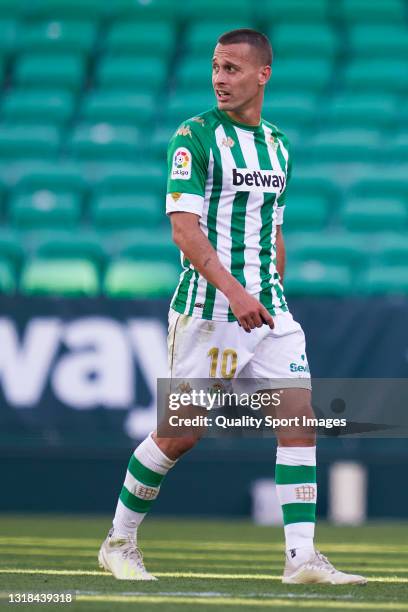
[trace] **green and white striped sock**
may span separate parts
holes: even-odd
[[[282,507],[287,551],[296,551],[295,553],[291,552],[291,557],[297,556],[297,561],[304,560],[313,552],[314,548],[313,542],[314,536],[317,490],[316,479],[316,447],[277,447],[276,469],[275,476],[278,498]]]
[[[113,538],[125,538],[129,536],[136,538],[137,530],[153,502],[157,498],[162,480],[169,470],[177,462],[170,459],[162,452],[149,434],[147,438],[137,447],[129,462],[124,483],[119,498],[113,522],[114,531]]]

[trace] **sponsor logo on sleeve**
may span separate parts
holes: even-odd
[[[192,134],[191,129],[188,125],[183,125],[177,130],[176,135],[183,136],[188,136],[191,138],[192,138]]]
[[[233,168],[231,180],[233,189],[237,191],[247,191],[266,192],[280,194],[284,191],[286,183],[286,178],[283,173],[272,170],[266,170]]]
[[[175,152],[173,158],[173,162],[171,174],[171,178],[181,180],[187,180],[191,178],[192,157],[191,153],[188,149],[183,147],[179,147]]]
[[[192,118],[192,121],[196,122],[200,124],[204,127],[205,123],[205,120],[201,117],[197,116]]]

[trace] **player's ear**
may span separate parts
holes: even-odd
[[[266,84],[269,80],[271,76],[272,71],[271,66],[263,66],[260,71],[259,74],[259,85],[266,85]]]

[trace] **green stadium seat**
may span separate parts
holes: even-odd
[[[287,93],[289,94],[280,93],[275,96],[272,90],[270,98],[266,97],[262,112],[262,117],[285,131],[285,127],[303,129],[308,128],[317,116],[317,109],[316,96],[312,94],[301,92],[299,94]]]
[[[0,16],[0,56],[4,56],[14,52],[18,38],[18,26],[17,21],[10,19],[4,19]],[[0,12],[1,10],[1,4],[0,6]]]
[[[357,22],[368,23],[375,22],[384,23],[389,22],[402,23],[405,19],[405,5],[403,0],[342,0],[342,2],[336,2],[334,9],[338,17],[342,18],[347,23]]]
[[[197,89],[205,90],[208,86],[208,91],[212,92],[211,80],[212,76],[211,57],[200,59],[192,57],[187,57],[179,66],[177,73],[177,85],[183,92],[177,92],[176,95],[184,95],[184,90],[193,91]]]
[[[186,91],[182,95],[177,94],[169,98],[166,115],[167,122],[173,124],[173,133],[180,123],[190,118],[211,108],[216,105],[216,100],[212,88],[209,86],[202,90],[190,92]]]
[[[166,187],[167,171],[166,164],[161,165],[156,162],[144,165],[140,164],[136,166],[123,164],[108,166],[99,180],[94,183],[94,189],[100,194],[111,195],[115,194],[122,195],[131,194],[132,196],[138,192],[145,193],[150,192],[163,196],[163,208],[164,206],[164,198]]]
[[[36,88],[40,85],[46,88],[65,88],[75,90],[79,89],[84,81],[85,73],[85,67],[82,57],[76,53],[74,54],[59,54],[55,56],[51,56],[47,53],[30,53],[22,56],[18,61],[15,69],[14,78],[15,83],[20,86]]]
[[[406,236],[396,233],[388,233],[377,237],[376,244],[376,253],[378,262],[380,262],[385,265],[394,266],[408,266],[408,242]]]
[[[210,19],[213,21],[227,21],[232,19],[240,22],[240,27],[251,27],[252,9],[250,0],[234,0],[233,6],[228,2],[221,2],[218,0],[196,0],[184,4],[183,9],[185,17],[194,22]]]
[[[332,125],[333,129],[356,128],[386,128],[390,126],[395,119],[397,110],[397,97],[391,94],[383,94],[379,92],[369,93],[354,93],[350,92],[335,96],[327,105],[323,115],[328,122]]]
[[[299,23],[279,25],[273,28],[269,38],[273,41],[273,48],[279,58],[292,56],[296,57],[334,57],[337,53],[339,49],[339,40],[336,31],[328,24],[324,23],[309,24]]]
[[[323,195],[316,195],[312,196],[304,195],[294,195],[292,192],[288,198],[288,204],[285,208],[284,219],[285,226],[290,227],[291,231],[302,230],[317,230],[321,229],[326,225],[329,215],[329,203]]]
[[[134,159],[140,144],[139,132],[136,128],[130,127],[116,126],[106,123],[89,125],[78,125],[74,130],[69,141],[68,146],[70,152],[75,158],[79,159],[110,160],[114,159],[123,160],[130,160]]]
[[[126,89],[120,90],[95,91],[85,97],[80,113],[82,119],[92,123],[103,122],[119,125],[131,125],[135,126],[150,125],[153,119],[155,101],[153,95],[148,93],[135,93]]]
[[[287,240],[288,265],[289,269],[292,261],[298,261],[311,260],[322,261],[328,264],[336,264],[341,263],[353,268],[360,268],[364,266],[369,257],[370,251],[370,240],[366,234],[360,234],[337,231],[297,233],[289,236]]]
[[[149,2],[142,0],[115,0],[115,3],[110,4],[112,14],[118,19],[134,19],[147,23],[159,20],[172,21],[180,23],[184,20],[186,6],[184,4],[181,10],[177,10],[173,0],[149,0]]]
[[[335,209],[340,203],[342,195],[342,191],[337,181],[329,176],[322,167],[318,167],[316,172],[306,166],[303,172],[300,172],[301,168],[292,177],[288,186],[288,198],[287,203],[289,208],[292,196],[299,198],[303,196],[310,198],[319,198],[323,196],[328,203],[331,209]]]
[[[15,292],[16,288],[16,277],[15,272],[12,265],[8,260],[4,260],[0,258],[0,294],[11,294]]]
[[[19,235],[8,226],[0,230],[0,258],[1,260],[10,262],[15,270],[20,268],[24,257],[24,249]]]
[[[100,230],[126,229],[130,227],[156,227],[165,217],[164,213],[160,205],[162,200],[155,193],[144,193],[139,190],[131,194],[118,194],[98,195],[93,199],[91,213],[94,226]]]
[[[104,293],[111,297],[138,297],[142,298],[163,297],[167,297],[171,295],[177,285],[179,275],[177,267],[165,261],[159,262],[155,262],[145,261],[139,262],[132,260],[120,259],[111,263],[107,270],[103,286]]]
[[[172,53],[175,42],[175,30],[172,24],[164,21],[160,21],[145,23],[138,21],[126,21],[120,22],[116,22],[109,31],[105,40],[104,44],[108,51],[113,54],[133,54],[142,57],[146,55],[147,48],[149,56],[156,56],[160,58],[164,58]]]
[[[0,86],[3,86],[4,82],[6,78],[6,71],[4,58],[1,58],[0,56]]]
[[[109,13],[109,3],[99,0],[38,0],[27,4],[26,9],[29,18],[38,20],[41,19],[47,19],[51,20],[56,19],[87,20],[97,20]]]
[[[380,58],[389,57],[399,58],[408,57],[408,28],[400,22],[393,25],[386,24],[376,25],[359,25],[355,26],[349,30],[349,37],[352,53],[361,57],[365,56],[371,58],[376,56]]]
[[[306,59],[300,58],[296,59],[288,58],[283,58],[277,62],[272,76],[271,87],[274,91],[278,92],[282,90],[293,93],[299,91],[320,92],[328,86],[332,77],[332,73],[333,69],[331,61],[325,58],[314,58]]]
[[[359,288],[360,292],[371,295],[380,295],[384,294],[399,295],[408,295],[408,268],[406,265],[402,266],[386,266],[374,265],[366,270],[359,282]]]
[[[360,91],[374,91],[378,92],[391,93],[405,92],[408,88],[408,72],[406,68],[406,62],[401,59],[356,59],[347,65],[344,72],[344,84],[345,88],[355,92]]]
[[[87,189],[87,184],[80,167],[72,161],[66,161],[61,163],[49,162],[41,162],[24,167],[17,178],[15,184],[16,190],[20,193],[45,190],[60,192],[76,193],[83,196]]]
[[[105,242],[105,248],[112,256],[141,261],[168,261],[180,266],[180,253],[178,248],[172,240],[171,236],[170,223],[167,228],[162,230],[158,229],[153,234],[149,228],[136,228],[130,231],[113,232],[107,235]]]
[[[234,15],[226,21],[222,21],[218,20],[210,21],[199,19],[191,24],[187,30],[185,36],[185,44],[186,54],[189,58],[193,57],[199,57],[211,64],[212,55],[218,39],[225,32],[242,27],[244,25]],[[250,27],[248,25],[244,27]]]
[[[368,162],[377,160],[380,148],[383,143],[379,130],[347,129],[341,130],[334,128],[332,129],[322,130],[315,135],[312,139],[302,144],[302,149],[303,155],[316,161],[349,162]]]
[[[408,161],[408,131],[404,131],[396,134],[395,138],[392,140],[390,154],[393,160],[400,163]],[[408,118],[408,112],[407,115]]]
[[[407,231],[408,211],[403,200],[396,198],[389,197],[385,199],[377,196],[376,198],[364,199],[349,199],[340,213],[342,224],[348,229],[352,231],[364,231],[368,232],[377,231]]]
[[[4,125],[0,127],[0,158],[6,159],[27,158],[54,158],[57,154],[59,146],[60,136],[59,132],[56,127],[50,126],[40,126],[36,125],[32,126],[10,126]]]
[[[45,190],[22,194],[17,194],[11,199],[9,215],[12,224],[21,229],[33,229],[41,227],[49,227],[74,228],[80,219],[81,211],[81,205],[79,197],[75,194],[65,193],[58,193]]]
[[[105,88],[128,89],[138,90],[142,93],[153,92],[162,87],[167,77],[167,68],[166,64],[163,60],[153,56],[149,57],[146,53],[143,57],[137,55],[107,56],[101,60],[96,78],[99,85]]]
[[[303,0],[275,0],[266,2],[258,2],[254,4],[258,20],[262,23],[289,22],[307,22],[314,23],[328,20],[329,14],[329,0],[309,0],[306,2]]]
[[[77,297],[82,296],[96,296],[99,292],[99,286],[97,269],[90,261],[81,259],[76,260],[70,259],[34,259],[27,262],[23,270],[20,285],[20,290],[23,294],[32,295],[56,295]]]
[[[37,229],[31,243],[31,249],[36,258],[45,259],[85,259],[92,262],[100,271],[105,262],[106,257],[101,238],[92,231],[84,230],[74,232],[65,230],[39,231]]]
[[[363,176],[355,180],[350,187],[350,196],[357,198],[382,198],[385,200],[390,197],[393,198],[399,198],[408,202],[408,192],[407,169],[403,166],[388,169],[384,168],[382,172],[374,171],[372,175]]]
[[[13,18],[17,19],[23,16],[25,12],[26,8],[26,4],[27,4],[25,0],[1,0],[0,5],[0,18],[3,19],[7,18],[8,19]]]
[[[18,124],[33,124],[37,122],[42,125],[51,124],[61,124],[65,122],[72,116],[74,108],[74,98],[72,94],[65,90],[30,90],[26,91],[18,90],[12,90],[3,100],[2,111],[3,121]]]
[[[327,264],[322,261],[310,260],[294,263],[287,267],[285,275],[285,293],[288,295],[311,295],[344,296],[349,295],[352,289],[352,275],[349,267],[343,264]]]
[[[166,164],[167,154],[167,149],[169,141],[175,132],[178,124],[175,121],[171,120],[159,124],[156,128],[153,134],[151,142],[151,149],[152,153],[157,159],[156,164]]]
[[[85,54],[89,53],[95,44],[96,34],[96,25],[94,21],[65,21],[51,20],[53,21],[37,22],[29,24],[20,31],[18,42],[19,50],[27,53],[36,52],[48,53],[69,52],[81,53]]]

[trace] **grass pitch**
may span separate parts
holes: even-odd
[[[45,605],[40,608],[88,611],[197,612],[242,612],[270,610],[290,612],[297,610],[327,611],[344,610],[408,610],[408,524],[372,524],[359,528],[336,528],[322,524],[317,527],[318,548],[340,569],[363,574],[370,578],[367,586],[321,586],[281,585],[280,578],[283,567],[283,536],[281,528],[256,527],[246,521],[164,520],[148,518],[142,527],[139,539],[147,568],[160,579],[153,583],[118,581],[99,569],[96,558],[99,546],[110,525],[110,519],[86,517],[18,517],[0,516],[0,588],[4,609],[34,610],[37,604],[8,604],[8,593],[76,592],[76,600],[73,604]]]

